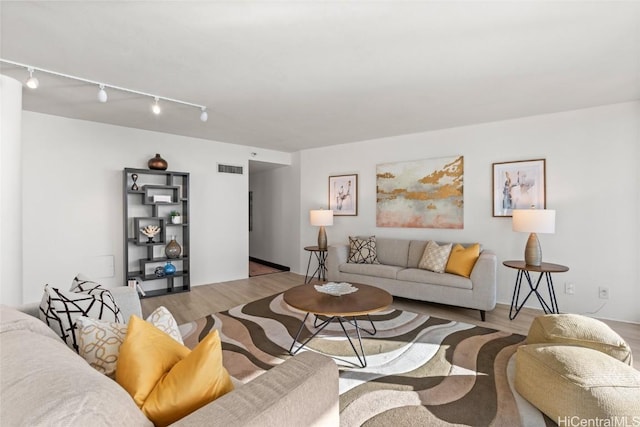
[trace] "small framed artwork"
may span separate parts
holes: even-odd
[[[530,208],[545,209],[546,201],[545,158],[532,160],[493,163],[493,178],[492,182],[493,204],[493,217],[511,217],[513,209],[526,209]]]
[[[349,175],[329,176],[329,209],[333,211],[334,216],[356,216],[357,214],[358,187],[357,182],[358,174],[353,174]]]

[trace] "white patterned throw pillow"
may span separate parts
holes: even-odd
[[[424,269],[440,273],[444,273],[452,247],[451,243],[440,246],[435,241],[429,241],[426,246],[423,254],[418,266],[420,269]]]
[[[114,378],[121,344],[123,343],[128,328],[128,324],[103,321],[80,316],[76,321],[79,349],[79,353],[93,368],[106,375]],[[157,328],[166,333],[182,345],[183,343],[176,321],[168,309],[162,306],[153,311],[146,320]]]
[[[377,257],[376,240],[375,236],[365,237],[353,237],[349,236],[350,251],[347,263],[366,264],[379,264]]]
[[[62,291],[47,284],[39,307],[39,316],[52,330],[58,334],[66,344],[77,352],[78,346],[75,324],[75,320],[82,316],[90,317],[102,320],[123,323],[123,318],[117,305],[111,293],[97,283],[85,281],[76,285],[74,280],[73,291]]]

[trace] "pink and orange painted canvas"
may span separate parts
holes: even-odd
[[[376,226],[381,227],[430,228],[462,229],[464,224],[463,193],[463,156],[454,157],[438,158],[404,162],[389,163],[377,165],[377,195]]]

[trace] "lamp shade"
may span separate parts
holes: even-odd
[[[310,210],[310,224],[314,226],[329,226],[333,225],[333,210]]]
[[[524,209],[520,210],[512,210],[512,230],[518,232],[541,233],[555,233],[555,210],[537,209]]]

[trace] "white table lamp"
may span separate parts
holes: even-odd
[[[333,210],[322,210],[310,210],[310,221],[311,225],[320,227],[318,237],[318,245],[319,249],[323,250],[327,250],[327,238],[325,228],[325,226],[329,226],[333,225]]]
[[[527,265],[540,266],[542,262],[542,251],[536,233],[547,233],[551,234],[555,233],[555,210],[537,209],[519,209],[512,211],[512,227],[513,231],[522,232],[527,232],[531,233],[528,239],[525,249],[525,262]]]

